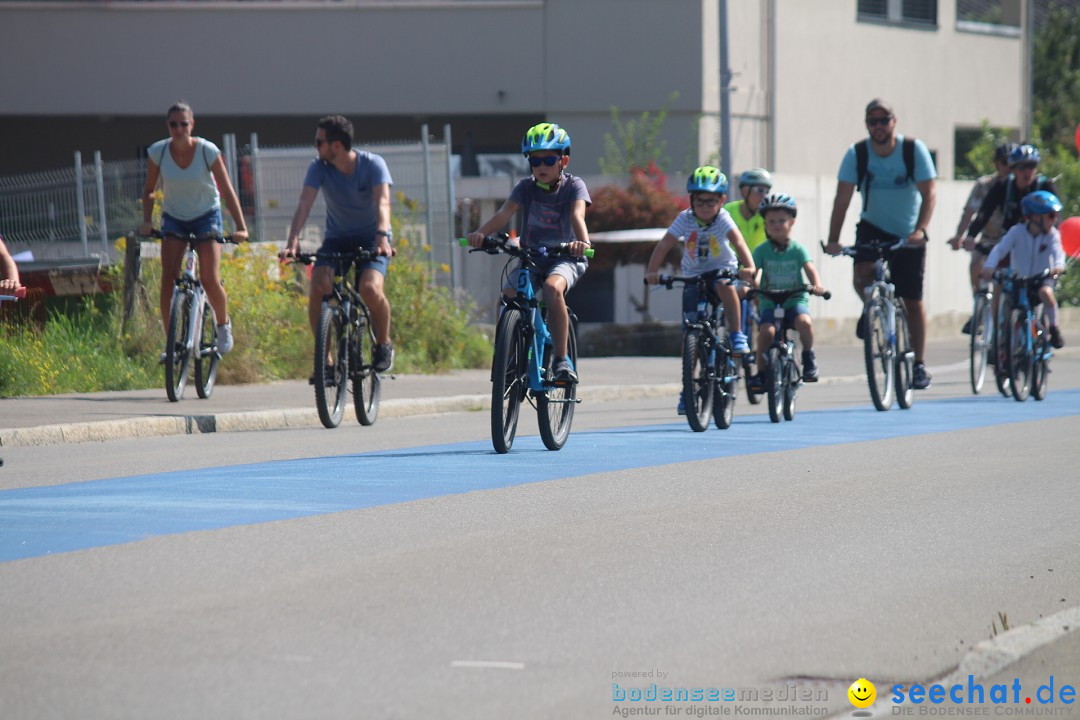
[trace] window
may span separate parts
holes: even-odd
[[[893,24],[929,26],[937,27],[937,0],[857,0],[857,17],[859,21],[882,22]]]
[[[957,0],[957,29],[964,31],[1017,36],[1020,32],[1021,18],[1021,0]]]

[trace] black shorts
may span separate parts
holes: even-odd
[[[889,264],[891,281],[895,287],[897,297],[914,300],[921,300],[923,295],[923,285],[925,268],[926,250],[925,245],[916,247],[906,247],[887,254],[886,258]],[[895,235],[886,232],[874,225],[865,221],[860,221],[856,227],[856,238],[855,247],[859,251],[855,258],[855,262],[873,262],[878,256],[871,251],[864,252],[858,247],[876,240],[896,239]]]

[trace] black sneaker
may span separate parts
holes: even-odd
[[[1049,328],[1051,346],[1056,349],[1060,349],[1064,347],[1065,343],[1060,331],[1059,327],[1055,325]]]
[[[973,318],[969,318],[962,328],[962,333],[965,334],[970,335],[972,332]]]
[[[393,366],[394,354],[394,349],[392,343],[376,344],[374,354],[373,369],[377,372],[385,372],[390,370]]]
[[[926,370],[924,363],[919,362],[914,364],[913,371],[913,375],[911,385],[914,390],[921,390],[928,389],[931,385],[931,376]]]
[[[809,383],[818,382],[818,371],[816,365],[816,359],[814,351],[802,351],[803,371],[803,381]]]
[[[324,371],[325,386],[330,387],[335,386],[334,366],[330,365],[326,365]],[[309,385],[313,386],[317,383],[314,374],[308,378]]]
[[[750,391],[756,394],[763,394],[765,391],[765,382],[762,374],[758,373],[747,378],[747,386]]]
[[[552,365],[552,373],[553,381],[557,383],[574,383],[578,382],[578,377],[572,365],[568,359],[564,357],[555,359]]]
[[[866,335],[867,321],[865,314],[860,315],[856,328],[856,337],[860,340],[864,340]]]

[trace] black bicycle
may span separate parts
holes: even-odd
[[[781,290],[768,290],[754,287],[748,291],[748,299],[758,295],[764,296],[774,302],[773,321],[775,332],[772,343],[764,354],[764,366],[762,370],[765,383],[765,392],[770,420],[775,423],[780,422],[781,417],[789,422],[795,418],[798,389],[803,384],[802,371],[797,360],[795,339],[787,333],[794,330],[792,319],[785,315],[784,302],[793,296],[813,291],[812,284],[796,288]],[[831,294],[827,291],[821,296],[826,300],[831,299]]]
[[[670,289],[677,283],[696,286],[698,295],[697,313],[694,320],[684,319],[682,357],[683,362],[682,383],[688,423],[695,432],[702,432],[708,429],[710,414],[718,429],[728,429],[732,423],[740,365],[733,354],[731,337],[727,329],[722,302],[715,291],[715,282],[722,280],[730,283],[739,277],[737,271],[724,269],[693,276],[676,276],[660,274],[658,284]]]
[[[576,404],[580,402],[576,395],[577,383],[554,379],[551,369],[554,359],[552,338],[546,323],[546,306],[537,294],[532,281],[532,273],[539,259],[569,255],[569,242],[556,247],[524,248],[511,243],[508,234],[485,237],[482,247],[473,249],[469,252],[504,253],[521,261],[514,275],[515,296],[501,295],[502,305],[496,330],[492,367],[491,427],[493,447],[500,454],[508,453],[515,439],[521,401],[529,399],[537,409],[539,430],[545,447],[553,451],[561,449],[568,438]],[[577,368],[576,317],[568,306],[569,319],[567,355],[572,367]],[[585,257],[593,257],[594,250],[588,249]],[[469,241],[463,238],[458,241],[465,247]],[[508,262],[505,273],[510,273]]]
[[[334,277],[331,292],[323,298],[315,339],[313,383],[317,408],[321,423],[327,428],[336,428],[342,421],[350,379],[357,421],[368,427],[376,421],[380,402],[381,378],[374,368],[375,334],[369,311],[358,290],[361,273],[361,264],[378,256],[373,250],[360,248],[347,252],[297,253],[296,260],[306,265],[324,257],[332,263]]]

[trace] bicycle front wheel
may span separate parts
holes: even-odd
[[[995,353],[995,378],[996,386],[1000,394],[1007,398],[1012,397],[1011,381],[1009,377],[1008,342],[1008,320],[1012,312],[1013,300],[1009,294],[1005,294],[1000,299],[997,325],[991,350]]]
[[[731,340],[726,328],[718,326],[716,333],[719,342],[715,355],[714,371],[715,379],[715,387],[713,399],[713,419],[718,429],[727,429],[731,426],[736,398],[736,385],[738,377],[737,365],[731,355]]]
[[[749,380],[755,369],[755,365],[757,346],[757,338],[760,323],[754,303],[746,300],[743,304],[743,310],[746,315],[744,323],[746,329],[747,341],[750,351],[744,355],[742,361],[748,402],[753,405],[759,404],[762,400],[762,395],[752,391]]]
[[[502,314],[497,327],[492,369],[491,421],[492,440],[495,451],[501,454],[507,453],[512,446],[516,433],[521,402],[524,398],[528,388],[527,379],[527,347],[521,326],[522,318],[519,310],[507,307]]]
[[[892,394],[894,383],[895,361],[893,347],[889,332],[888,311],[887,301],[879,297],[867,304],[865,311],[866,319],[866,332],[864,342],[864,356],[868,385],[874,406],[880,411],[888,411],[892,403]]]
[[[698,330],[690,330],[683,335],[683,389],[688,423],[695,432],[703,432],[707,429],[713,406],[714,386],[706,342]]]
[[[1008,373],[1013,397],[1020,403],[1027,399],[1031,385],[1032,363],[1032,357],[1027,346],[1029,327],[1031,319],[1023,309],[1015,308],[1010,312],[1007,328]]]
[[[779,423],[782,416],[783,394],[783,365],[778,347],[771,347],[766,355],[765,376],[765,386],[768,399],[767,407],[770,419],[773,423]]]
[[[914,390],[912,385],[914,364],[914,353],[911,342],[906,312],[906,307],[902,301],[897,301],[896,306],[896,349],[894,378],[897,403],[901,409],[911,409],[914,398]]]
[[[359,322],[353,326],[349,356],[354,406],[357,419],[362,426],[370,426],[377,420],[381,393],[381,379],[373,368],[375,341],[373,330],[367,314],[357,309]]]
[[[196,339],[196,349],[194,359],[195,386],[199,398],[205,399],[209,398],[214,389],[220,356],[216,350],[216,316],[211,305],[204,298],[199,330]]]
[[[165,368],[165,384],[168,397],[171,402],[177,402],[182,396],[185,389],[189,371],[190,350],[187,345],[192,309],[193,294],[187,291],[177,290],[173,296],[167,334]]]
[[[348,329],[343,310],[339,307],[326,304],[322,308],[316,335],[314,366],[314,373],[316,405],[321,423],[328,429],[337,428],[343,417],[347,390],[348,368]]]
[[[546,448],[550,450],[559,450],[565,443],[569,435],[576,402],[576,382],[563,385],[553,385],[537,398],[537,409],[540,434]],[[577,365],[576,333],[572,320],[568,327],[568,355],[576,371]],[[547,353],[551,357],[550,347]],[[545,367],[551,367],[546,361]]]
[[[975,300],[972,319],[970,345],[970,377],[971,387],[974,394],[979,394],[984,384],[991,341],[992,331],[992,303],[987,295],[979,293]]]
[[[798,390],[801,381],[796,364],[792,358],[788,356],[784,363],[783,402],[783,416],[785,420],[790,421],[794,420],[796,412],[796,405]]]
[[[1039,321],[1033,345],[1034,354],[1033,358],[1031,380],[1031,396],[1038,401],[1042,401],[1046,395],[1049,370],[1048,365],[1051,354],[1047,321],[1045,312],[1041,311],[1039,315]]]

